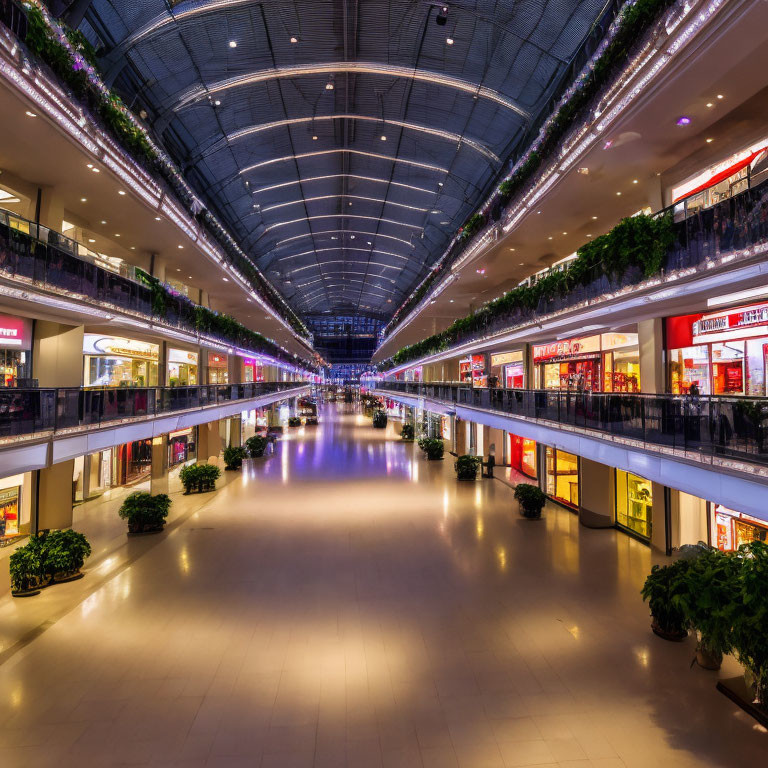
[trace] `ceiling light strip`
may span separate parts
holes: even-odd
[[[274,158],[254,164],[240,170],[238,174],[243,175],[257,169],[278,163],[289,161],[296,161],[308,158],[343,153],[352,154],[397,163],[401,163],[442,174],[449,174],[449,169],[408,159],[346,148],[330,149],[289,155],[278,158]]]
[[[430,209],[405,204],[380,198],[374,198],[357,195],[342,194],[340,195],[326,195],[299,199],[288,202],[273,205],[260,209],[264,213],[293,205],[302,204],[324,200],[341,198],[346,199],[358,200],[380,204],[392,205],[419,212],[425,213]]]
[[[344,178],[348,178],[390,185],[424,193],[431,195],[436,195],[436,190],[393,181],[387,179],[351,174],[331,174],[300,179],[262,187],[253,191],[254,195],[290,186],[325,180]]]

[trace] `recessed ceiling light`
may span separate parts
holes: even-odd
[[[100,173],[100,169],[95,167],[90,170],[95,173]]]
[[[132,246],[131,245],[130,250],[135,250],[135,248],[136,247]]]
[[[217,99],[214,101],[214,105],[216,106],[220,106],[221,104],[221,100]]]
[[[686,126],[690,124],[692,120],[688,117],[686,116],[682,116],[677,119],[676,124],[679,126]]]
[[[350,234],[350,239],[354,240],[356,236],[353,233],[351,236]]]
[[[290,39],[290,43],[294,44],[298,43],[298,38],[294,36],[293,35]]]
[[[126,195],[126,192],[122,190],[120,190],[119,189],[118,194],[122,196]]]
[[[318,140],[318,136],[317,135],[313,135],[312,138],[313,142],[314,141]]]
[[[234,49],[235,48],[237,47],[237,42],[233,40],[231,41],[229,41],[229,47]]]
[[[446,43],[449,45],[453,45],[454,43],[454,39],[450,37],[447,37],[446,39]]]
[[[349,201],[348,204],[348,206],[352,206],[352,201]]]
[[[444,183],[442,182],[438,182],[438,186],[440,187],[443,187],[444,185]]]
[[[229,279],[225,277],[222,277],[223,281],[228,282],[229,282]]]
[[[94,243],[96,242],[95,239],[91,238],[89,238],[88,241],[90,243]]]
[[[182,245],[178,245],[177,248],[179,249],[183,249],[184,246]]]
[[[92,163],[88,163],[87,166],[87,168],[91,169],[93,168],[93,164]]]
[[[37,114],[29,110],[26,110],[25,113],[27,116],[32,117],[37,117]]]
[[[381,135],[380,139],[382,140],[380,141],[385,141],[387,140],[387,136],[385,135]]]
[[[592,216],[592,220],[597,220],[598,217],[596,216]]]
[[[367,245],[371,246],[372,245],[372,241],[367,241]]]
[[[616,193],[617,196],[621,196],[622,193],[620,191]]]
[[[118,238],[121,236],[119,233],[116,233],[114,236]]]
[[[519,262],[519,266],[525,266],[525,263],[521,262],[520,264]]]
[[[634,179],[632,183],[634,184],[638,184],[638,180],[636,179]]]
[[[107,221],[105,220],[101,220],[101,224],[103,225],[106,225],[107,223]]]
[[[715,140],[712,138],[707,138],[706,141],[706,143],[711,143]]]
[[[330,81],[326,83],[325,89],[329,91],[334,90],[334,83]]]
[[[176,268],[176,271],[179,272],[182,270],[180,268]]]
[[[592,236],[592,234],[587,234],[587,237],[591,238]]]
[[[450,222],[446,220],[440,222],[441,225],[448,225]]]
[[[84,198],[80,198],[80,202],[84,202],[83,203],[87,202],[87,198],[83,197]]]
[[[553,238],[554,237],[550,236],[549,235],[548,240],[552,240]]]
[[[161,217],[157,216],[155,217],[154,217],[156,221],[161,221]]]
[[[392,303],[392,299],[387,299],[387,303]]]
[[[536,211],[537,216],[538,215],[542,214],[541,213],[540,209],[539,211]]]
[[[192,276],[188,276],[187,280],[188,279],[192,279]]]
[[[564,235],[564,236],[568,234],[568,233],[564,231],[563,233],[562,231],[562,235]]]
[[[721,94],[718,94],[717,97],[717,99],[722,99],[725,97]]]
[[[705,105],[709,108],[711,108],[715,105],[711,102],[709,102]]]

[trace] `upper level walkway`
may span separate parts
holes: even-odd
[[[454,412],[459,418],[493,426],[626,470],[677,489],[716,500],[725,505],[766,518],[765,497],[768,480],[768,398],[603,393],[550,390],[484,389],[451,383],[418,383],[386,381],[378,383],[379,393],[436,412]]]

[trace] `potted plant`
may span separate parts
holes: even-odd
[[[519,483],[515,486],[514,497],[518,502],[521,514],[527,519],[541,519],[541,513],[546,501],[546,496],[542,490],[536,485],[527,483]]]
[[[305,426],[317,426],[319,422],[316,416],[309,416],[305,418]]]
[[[443,458],[444,450],[444,444],[442,440],[434,438],[427,438],[423,440],[423,449],[428,460],[440,460]]]
[[[688,585],[686,574],[691,564],[690,560],[680,559],[668,565],[654,565],[644,584],[641,592],[643,599],[648,601],[652,617],[652,631],[658,636],[669,641],[680,641],[687,637],[688,618],[685,611],[685,601],[687,597]]]
[[[71,529],[53,530],[43,537],[37,537],[43,539],[43,569],[49,576],[51,581],[59,583],[82,577],[81,569],[85,561],[91,555],[91,547],[84,535]]]
[[[374,428],[382,429],[387,427],[388,419],[386,412],[382,410],[379,410],[374,413],[372,423]]]
[[[223,456],[225,464],[225,470],[237,470],[241,469],[243,460],[247,457],[248,454],[244,448],[235,446],[229,446],[223,451]]]
[[[166,494],[158,494],[153,496],[149,493],[137,491],[126,497],[118,512],[119,516],[128,522],[128,535],[161,532],[164,527],[171,503],[170,497]]]
[[[481,465],[481,460],[479,457],[467,454],[458,457],[455,462],[455,467],[458,480],[476,480],[478,470]]]
[[[19,547],[9,557],[10,580],[12,589],[12,595],[16,597],[32,596],[38,594],[41,588],[47,585],[50,580],[43,568],[43,551],[42,537],[33,536],[26,545]]]
[[[756,541],[739,546],[738,555],[740,566],[738,605],[734,614],[733,637],[733,647],[740,662],[749,673],[754,700],[768,717],[768,644],[768,589],[766,589],[766,580],[768,572],[768,545],[762,542]]]
[[[259,458],[263,456],[268,444],[268,441],[266,437],[259,435],[254,435],[246,440],[245,446],[251,458]]]
[[[413,441],[414,437],[414,428],[412,424],[406,423],[402,425],[401,436],[402,440],[407,441]]]
[[[185,490],[185,496],[194,490],[201,492],[212,490],[215,488],[215,481],[220,477],[221,471],[217,466],[205,463],[194,464],[183,467],[179,475],[181,481]]]
[[[297,427],[301,426],[301,418],[297,416],[292,416],[288,418],[288,426],[291,427]]]
[[[696,650],[696,662],[703,668],[713,670],[720,668],[724,654],[732,652],[733,628],[737,613],[741,608],[739,601],[741,560],[736,554],[715,549],[707,549],[691,560],[685,575],[687,586],[686,594],[682,598],[683,609],[691,626],[698,634],[698,642]]]

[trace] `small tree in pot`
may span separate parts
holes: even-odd
[[[288,426],[291,427],[297,427],[301,426],[301,418],[297,416],[292,416],[288,418]]]
[[[43,568],[43,550],[42,537],[35,536],[25,545],[20,547],[10,555],[9,562],[10,579],[13,595],[19,597],[37,595],[42,587],[47,586],[50,580]]]
[[[422,446],[428,460],[439,460],[443,458],[444,452],[444,444],[442,440],[435,438],[424,438]]]
[[[378,428],[382,429],[387,427],[388,419],[386,412],[382,410],[379,410],[374,413],[373,418],[372,424],[374,428]]]
[[[221,471],[217,466],[205,463],[203,464],[194,464],[183,467],[180,472],[179,477],[185,489],[185,495],[190,493],[194,490],[201,492],[215,489],[215,481],[220,477]]]
[[[457,474],[457,479],[462,480],[476,480],[478,470],[481,465],[481,459],[475,456],[466,454],[458,457],[455,463],[455,467]]]
[[[518,501],[521,512],[526,519],[540,519],[542,510],[546,501],[546,497],[542,490],[536,485],[527,483],[518,483],[515,488],[514,493],[514,498]]]
[[[686,614],[686,603],[689,587],[687,574],[692,561],[681,559],[667,565],[654,565],[644,584],[641,592],[643,599],[648,601],[652,617],[652,630],[658,636],[670,641],[681,641],[687,636],[688,618]]]
[[[401,432],[401,436],[402,440],[407,441],[413,441],[414,437],[414,428],[412,424],[406,423],[402,425]]]
[[[91,555],[91,547],[84,535],[71,529],[50,531],[43,539],[43,570],[56,582],[68,581],[81,575],[80,571],[85,561]]]
[[[171,503],[170,497],[166,494],[158,494],[153,496],[149,493],[143,492],[134,492],[125,499],[118,512],[119,516],[127,521],[129,534],[158,532],[163,530]]]
[[[223,456],[225,464],[225,470],[237,470],[241,469],[243,461],[247,457],[247,453],[244,448],[235,446],[229,446],[223,451]]]
[[[245,446],[251,458],[259,458],[263,456],[267,446],[268,442],[267,438],[260,435],[254,435],[246,440]]]

